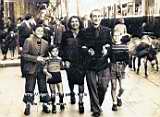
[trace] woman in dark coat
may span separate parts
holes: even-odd
[[[64,32],[62,36],[61,47],[61,53],[62,59],[64,62],[68,77],[69,86],[71,94],[71,104],[75,104],[76,100],[75,101],[74,84],[78,84],[79,88],[79,111],[80,113],[84,113],[83,100],[82,102],[84,90],[84,77],[85,75],[83,67],[83,61],[80,52],[79,43],[81,34],[82,24],[79,17],[77,16],[73,16],[69,19],[68,26],[69,30]]]
[[[6,42],[7,46],[6,44],[7,48],[10,50],[11,56],[12,61],[14,58],[16,47],[17,44],[16,43],[17,39],[16,41],[17,37],[17,36],[14,31],[10,31],[8,35],[6,37],[7,44]]]
[[[3,57],[4,58],[1,60],[6,60],[7,58],[7,54],[8,50],[6,37],[7,37],[8,32],[8,28],[5,27],[0,33],[0,37],[1,49]]]

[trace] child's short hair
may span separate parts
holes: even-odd
[[[54,45],[50,45],[48,51],[50,52],[55,48],[57,48],[59,50],[58,46]]]

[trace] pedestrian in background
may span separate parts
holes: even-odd
[[[83,27],[85,29],[91,26],[91,22],[86,14],[85,16],[84,14],[84,17],[82,17]]]
[[[65,27],[58,18],[57,20],[56,18],[55,25],[53,25],[54,30],[55,32],[55,36],[54,43],[59,46],[60,46],[62,38],[62,33],[66,31]]]
[[[18,32],[18,36],[19,42],[18,40],[19,46],[18,44],[20,55],[23,50],[23,46],[25,41],[30,35],[31,33],[32,35],[33,30],[31,24],[30,25],[30,20],[32,16],[29,14],[27,14],[24,19],[20,26],[19,25]],[[24,61],[23,57],[21,57],[21,61],[20,64],[21,62],[20,66],[21,64],[21,69],[22,77],[25,77],[24,68],[25,61]]]
[[[3,57],[2,60],[6,60],[7,58],[7,54],[8,50],[6,36],[7,38],[8,32],[8,28],[5,26],[3,30],[1,31],[0,35],[1,49]]]
[[[13,60],[15,56],[15,52],[17,44],[17,36],[15,32],[14,31],[10,31],[6,37],[6,45],[7,47],[10,51],[11,56],[11,60]]]

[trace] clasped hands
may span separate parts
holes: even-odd
[[[106,56],[108,52],[108,50],[107,49],[111,46],[108,44],[106,44],[102,46],[102,51],[101,51],[103,56]],[[95,54],[95,52],[93,48],[89,48],[88,51],[89,55],[94,56]],[[88,48],[86,46],[82,46],[82,48]]]

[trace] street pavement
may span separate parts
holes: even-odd
[[[14,60],[11,59],[11,56],[9,50],[7,54],[7,59],[5,60],[3,60],[2,52],[0,50],[0,67],[5,67],[18,66],[20,65],[20,59],[17,58],[19,58],[18,54],[18,50],[16,49],[15,53]]]
[[[112,103],[110,89],[111,89],[110,85],[109,85],[105,98],[105,100],[102,107],[103,111],[102,117],[160,117],[160,72],[156,72],[156,71],[149,68],[149,77],[147,78],[144,77],[144,72],[142,67],[140,74],[138,75],[133,72],[134,71],[128,69],[128,72],[126,76],[126,79],[123,80],[123,83],[125,91],[122,97],[123,103],[122,107],[118,108],[118,112],[113,112],[111,108],[112,108]],[[0,70],[0,117],[25,117],[23,113],[24,111],[25,105],[22,101],[24,92],[24,87],[25,79],[21,77],[20,71],[20,67],[18,66],[16,67],[1,67]],[[28,117],[49,117],[53,116],[58,117],[89,117],[91,116],[90,109],[90,103],[87,86],[85,82],[85,92],[88,95],[84,97],[84,99],[85,113],[81,115],[78,113],[78,95],[77,98],[77,102],[73,107],[70,103],[70,98],[69,96],[65,96],[64,100],[66,104],[66,110],[63,112],[59,112],[59,107],[57,114],[45,114],[40,111],[42,110],[40,102],[39,101],[38,95],[37,95],[34,102],[38,104],[33,106],[31,111],[31,115]],[[67,80],[66,73],[65,71],[62,71],[63,82],[64,86],[64,92],[65,94],[69,93],[68,84]],[[35,93],[38,94],[38,92],[36,87]],[[77,85],[75,88],[75,92],[77,92]],[[57,99],[58,101],[58,96]]]
[[[138,75],[134,72],[128,68],[127,71],[126,77],[123,81],[123,86],[125,90],[125,91],[122,97],[123,103],[122,107],[118,108],[118,112],[113,112],[112,109],[111,88],[109,83],[109,85],[102,108],[103,110],[102,117],[160,117],[160,74],[159,70],[158,72],[153,69],[149,66],[149,77],[145,78],[143,69],[143,65],[141,68],[140,74]],[[24,112],[25,104],[22,102],[24,91],[25,78],[21,78],[20,69],[20,65],[19,67],[20,60],[16,58],[16,59],[12,60],[8,59],[5,61],[1,61],[0,59],[0,117],[25,117],[23,113]],[[28,117],[52,117],[50,116],[59,117],[89,117],[91,116],[90,109],[90,103],[88,91],[87,86],[85,81],[85,91],[86,95],[84,98],[85,113],[80,115],[78,112],[78,96],[76,97],[77,101],[75,105],[71,105],[70,102],[70,97],[65,95],[64,100],[66,104],[66,108],[64,112],[60,112],[57,104],[57,108],[58,110],[57,114],[45,114],[41,112],[42,108],[40,103],[39,102],[37,87],[36,86],[35,94],[37,94],[35,99],[35,103],[37,103],[37,105],[33,105],[31,111],[31,115]],[[64,87],[64,92],[65,94],[69,93],[69,91],[66,73],[65,71],[62,71],[62,75]],[[78,88],[79,87],[75,86],[75,92],[79,93],[77,92]],[[160,53],[158,56],[160,62]],[[59,100],[57,96],[57,101]],[[1,59],[3,57],[1,56],[0,56]]]

